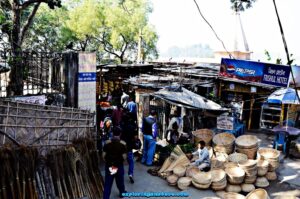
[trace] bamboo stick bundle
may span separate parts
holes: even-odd
[[[19,161],[20,149],[18,148],[14,150],[12,158],[13,158],[15,175],[15,179],[17,190],[17,196],[15,197],[20,198],[21,198],[22,193],[21,193],[20,176],[20,165]]]
[[[97,192],[97,196],[100,198],[102,198],[103,193],[104,189],[103,185],[103,179],[99,169],[99,159],[97,150],[94,150],[90,152],[91,162],[91,169],[93,177],[93,179],[95,183]]]
[[[26,184],[26,176],[28,172],[28,159],[29,161],[28,154],[28,148],[21,146],[20,149],[19,160],[19,164],[23,166],[21,167],[20,168],[20,174],[19,174],[21,178],[20,178],[22,185],[21,192],[22,194],[21,199],[26,199],[26,195],[28,195],[28,192],[26,190],[26,186],[28,186],[28,184]],[[29,198],[31,197],[29,196],[28,196]]]
[[[5,178],[6,180],[5,176],[6,178],[5,172],[5,168],[4,164],[3,164],[5,160],[4,156],[4,152],[0,150],[0,158],[1,162],[0,167],[0,171],[1,175],[0,176],[1,180],[0,181],[1,185],[1,189],[2,197],[3,199],[7,199],[6,181]]]
[[[65,150],[61,149],[57,152],[57,157],[58,167],[60,175],[59,174],[63,190],[63,194],[66,199],[69,199],[69,195],[68,190],[66,186],[65,179],[65,171],[63,163],[63,151]]]
[[[32,195],[33,199],[38,199],[38,196],[36,183],[35,176],[37,168],[38,159],[39,155],[37,148],[31,148],[30,153],[31,151],[31,155],[29,156],[31,159],[30,170],[29,175],[29,179],[31,183],[31,185]]]
[[[12,155],[12,151],[10,147],[9,146],[5,146],[3,150],[2,155],[3,173],[4,171],[3,175],[5,176],[6,186],[5,184],[6,190],[6,196],[9,198],[15,199],[16,198],[14,190],[14,175],[12,167],[13,161]]]
[[[70,160],[68,158],[68,148],[69,147],[65,148],[63,154],[62,153],[63,159],[63,166],[65,170],[66,182],[67,189],[69,190],[70,197],[72,198],[76,198],[76,189],[74,185],[75,182],[74,181],[72,177],[71,178],[72,174]]]

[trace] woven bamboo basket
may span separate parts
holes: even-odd
[[[226,168],[232,167],[236,167],[239,165],[236,163],[232,162],[228,162],[224,164],[225,169]]]
[[[258,152],[261,157],[261,159],[266,160],[279,160],[280,152],[278,150],[270,148],[260,148],[258,151]]]
[[[209,145],[210,147],[213,136],[213,131],[209,129],[201,129],[197,130],[192,132],[192,133],[194,137],[194,143],[196,144],[200,142],[198,141],[202,141],[201,140],[205,142],[208,147]]]
[[[217,152],[215,157],[214,155],[211,159],[211,168],[222,169],[224,168],[224,164],[228,161],[228,155],[225,153],[221,153]]]
[[[254,190],[255,190],[255,186],[252,184],[242,184],[241,187],[243,192],[248,193]]]
[[[223,199],[226,192],[224,191],[216,191],[215,194],[219,197]]]
[[[269,186],[269,180],[268,182],[267,178],[263,177],[259,177],[256,179],[255,186],[257,187],[264,188]]]
[[[257,148],[258,144],[258,140],[256,136],[252,135],[241,135],[243,136],[239,136],[235,141],[236,146],[239,148],[244,149],[248,149]]]
[[[266,176],[264,176],[268,179],[266,180],[272,181],[277,179],[277,175],[276,172],[267,172]]]
[[[174,174],[169,176],[168,175],[167,180],[168,184],[174,186],[176,185],[178,180],[178,176]]]
[[[247,155],[240,153],[232,153],[234,154],[230,154],[228,157],[228,159],[230,162],[241,163],[247,161],[248,159]]]
[[[228,192],[224,194],[224,199],[245,199],[245,196],[242,195],[237,193],[232,192]]]
[[[268,167],[266,168],[262,167],[258,167],[257,177],[258,176],[265,176],[266,175],[268,171]]]
[[[196,188],[201,189],[208,189],[210,187],[210,183],[206,184],[200,184],[196,182],[195,183],[192,179],[192,183]]]
[[[181,177],[177,182],[177,184],[178,188],[182,190],[186,190],[188,187],[189,186],[190,186],[192,179],[193,178],[187,177]]]
[[[226,192],[233,192],[237,193],[241,192],[241,187],[242,186],[238,185],[227,184],[226,188]]]
[[[200,184],[211,184],[212,180],[212,177],[211,172],[198,172],[200,173],[196,173],[193,177],[192,175],[192,180],[197,183]]]
[[[191,177],[198,173],[200,173],[200,171],[197,167],[193,166],[189,166],[191,167],[187,167],[186,172],[186,177]]]
[[[247,155],[248,159],[256,159],[257,152],[257,148],[245,149],[237,147],[236,148],[236,152],[241,153]]]
[[[243,181],[245,176],[245,172],[242,168],[238,167],[229,167],[225,169],[225,171],[227,175],[227,180],[232,184],[241,184]]]
[[[266,190],[262,189],[256,189],[252,191],[248,194],[247,193],[246,199],[270,199]]]
[[[225,182],[222,184],[216,185],[212,184],[211,186],[212,190],[216,191],[220,191],[225,189],[227,186],[227,181],[223,181]]]
[[[215,151],[222,152],[224,152],[228,154],[231,154],[233,150],[233,146],[235,139],[234,135],[229,133],[222,133],[215,135],[213,138],[213,142]]]
[[[217,183],[225,179],[226,179],[226,174],[224,170],[220,169],[214,169],[212,170],[211,171],[212,181],[213,185],[215,183]]]
[[[253,176],[245,176],[244,183],[251,184],[255,183],[257,178],[257,176],[255,175]]]
[[[271,159],[268,160],[269,164],[268,171],[271,171],[269,172],[274,171],[280,166],[279,161],[280,160],[269,160]]]
[[[177,166],[173,169],[173,173],[179,177],[181,177],[185,176],[186,171],[186,167],[181,165],[178,166]]]

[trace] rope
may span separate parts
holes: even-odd
[[[213,32],[216,37],[221,43],[225,51],[229,54],[230,58],[235,59],[231,53],[229,52],[225,46],[224,42],[223,42],[217,34],[213,27],[212,26],[204,16],[202,13],[198,4],[196,1],[197,0],[194,0],[194,2],[196,5],[199,13],[203,19],[207,24]]]

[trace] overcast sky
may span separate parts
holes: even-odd
[[[213,33],[200,16],[193,0],[151,0],[154,10],[150,17],[150,21],[156,28],[159,35],[158,48],[160,52],[164,52],[169,48],[173,46],[183,47],[194,44],[208,44],[215,50],[223,50],[221,44],[215,37]],[[277,20],[273,4],[273,0],[258,0],[251,9],[247,10],[241,14],[243,24],[247,39],[249,44],[250,50],[254,52],[253,59],[259,59],[263,60],[266,58],[263,53],[265,49],[270,52],[273,59],[279,57],[285,59],[285,54]],[[236,36],[236,18],[230,8],[230,0],[197,0],[203,14],[212,25],[228,49],[233,49],[235,34]],[[277,0],[277,5],[283,26],[290,53],[293,53],[297,60],[297,64],[300,64],[300,23],[299,18],[300,0]]]

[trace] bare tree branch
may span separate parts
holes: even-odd
[[[26,33],[28,29],[32,23],[34,16],[35,16],[38,9],[40,5],[40,1],[39,3],[35,4],[33,9],[27,20],[27,21],[21,31],[20,39],[20,43],[22,44]]]

